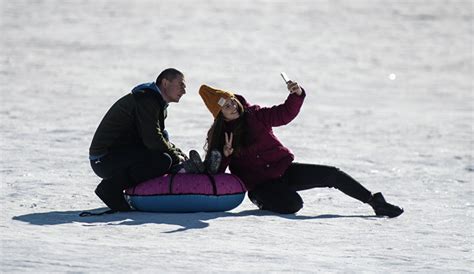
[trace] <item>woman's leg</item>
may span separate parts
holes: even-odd
[[[256,186],[256,188],[252,190],[248,191],[249,199],[261,209],[263,210],[267,210],[282,214],[291,214],[296,212],[300,210],[303,205],[303,201],[299,194],[294,190],[293,190],[284,182],[280,180],[274,180]]]
[[[401,208],[386,201],[381,193],[375,193],[374,195],[354,179],[342,171],[334,167],[318,165],[308,164],[293,163],[284,174],[283,179],[288,185],[292,189],[296,191],[308,189],[316,187],[333,187],[338,189],[344,193],[364,203],[368,203],[374,210],[377,216],[397,217],[405,211]]]
[[[292,163],[285,173],[283,178],[290,188],[296,191],[304,190],[319,187],[333,187],[354,198],[362,202],[366,203],[372,199],[372,193],[350,176],[337,168],[329,166],[297,163]]]

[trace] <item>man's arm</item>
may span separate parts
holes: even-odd
[[[145,146],[151,150],[155,150],[168,153],[172,159],[174,164],[181,162],[179,150],[165,138],[162,130],[160,126],[160,114],[162,111],[158,103],[151,98],[139,98],[137,101],[136,115],[137,123],[137,128],[140,135]]]

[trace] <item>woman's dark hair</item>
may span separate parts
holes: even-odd
[[[208,132],[207,137],[206,143],[204,149],[206,152],[206,160],[211,150],[216,150],[222,153],[225,142],[225,122],[222,112],[219,112]],[[247,134],[246,113],[240,101],[236,100],[239,114],[241,116],[231,123],[236,123],[232,130],[233,136],[233,141],[232,145],[234,149],[233,155],[239,155],[243,147],[247,146],[248,142],[247,138]]]
[[[184,74],[178,70],[173,68],[169,68],[164,70],[158,75],[158,76],[155,83],[156,83],[157,86],[160,86],[163,79],[167,79],[167,80],[171,81],[175,79],[179,76],[184,76]]]

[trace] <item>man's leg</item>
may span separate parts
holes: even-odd
[[[95,190],[96,195],[107,205],[110,209],[120,211],[126,211],[130,210],[130,207],[126,201],[123,194],[123,190],[130,186],[129,181],[124,178],[127,178],[127,175],[124,171],[123,173],[119,173],[115,176],[107,179],[103,179],[99,184]]]
[[[163,175],[168,171],[172,161],[170,156],[165,153],[155,153],[141,146],[130,147],[115,149],[98,161],[91,161],[92,168],[96,174],[104,179],[98,186],[95,192],[108,207],[114,210],[124,211],[129,210],[128,204],[125,200],[123,194],[123,190],[138,184],[149,179]]]
[[[147,180],[161,176],[168,172],[172,164],[172,160],[170,156],[166,153],[159,153],[153,152],[148,150],[142,159],[133,163],[127,170],[127,171],[134,186]]]

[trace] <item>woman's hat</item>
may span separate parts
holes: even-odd
[[[209,110],[212,114],[215,119],[219,113],[220,112],[222,107],[225,103],[228,98],[234,97],[234,94],[230,92],[217,89],[215,89],[206,85],[202,85],[199,90],[199,93],[204,102]]]

